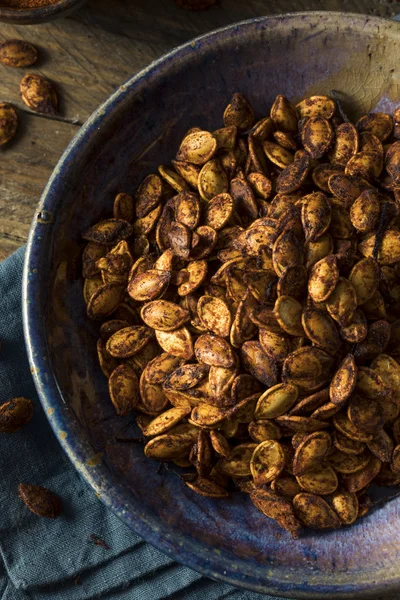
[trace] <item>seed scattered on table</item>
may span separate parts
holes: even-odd
[[[0,433],[15,433],[29,423],[33,416],[34,408],[32,401],[23,397],[17,397],[12,399],[0,406]]]
[[[18,68],[27,67],[36,63],[38,59],[38,50],[31,44],[22,40],[12,39],[0,43],[0,62],[7,66]]]
[[[62,503],[59,497],[48,489],[41,486],[23,483],[20,483],[18,487],[19,496],[28,508],[35,514],[40,517],[44,517],[53,519],[59,517],[62,512]]]
[[[101,322],[98,346],[100,366],[109,381],[110,396],[118,415],[133,412],[145,438],[144,455],[149,459],[172,462],[187,472],[181,476],[189,492],[224,501],[235,488],[249,495],[256,508],[297,537],[301,526],[321,529],[348,526],[368,512],[371,503],[366,492],[371,483],[394,485],[400,484],[400,145],[391,135],[396,132],[391,115],[371,112],[356,123],[343,122],[334,99],[321,95],[309,97],[295,105],[282,95],[277,96],[269,115],[257,121],[248,98],[236,92],[223,113],[224,126],[213,132],[194,127],[185,135],[170,165],[162,165],[133,190],[116,195],[112,217],[93,225],[83,236],[88,243],[83,254],[84,295],[88,317]]]

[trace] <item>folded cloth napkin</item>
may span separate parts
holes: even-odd
[[[0,600],[89,600],[99,598],[114,600],[214,600],[226,598],[233,600],[268,600],[269,596],[243,591],[225,584],[214,582],[175,562],[145,542],[128,528],[97,499],[94,493],[78,474],[62,450],[49,425],[37,396],[29,368],[23,337],[21,310],[21,283],[24,249],[20,249],[0,265],[0,404],[14,397],[23,396],[31,399],[35,405],[34,417],[26,427],[14,434],[0,434],[0,596]],[[63,501],[63,516],[54,520],[40,518],[30,512],[18,497],[17,487],[20,482],[42,485],[59,494]]]

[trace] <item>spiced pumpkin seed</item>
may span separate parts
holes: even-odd
[[[15,109],[11,104],[7,103],[0,103],[0,147],[13,139],[16,134],[18,127],[19,122],[18,115]]]

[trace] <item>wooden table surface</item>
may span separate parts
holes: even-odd
[[[92,0],[85,7],[68,18],[41,25],[19,26],[0,24],[0,41],[15,38],[24,39],[33,43],[40,49],[41,60],[29,70],[43,74],[56,83],[61,101],[61,117],[53,119],[30,112],[19,98],[19,82],[25,70],[15,69],[0,65],[0,101],[8,101],[20,108],[21,125],[16,138],[0,150],[0,261],[26,242],[34,210],[43,189],[58,159],[73,136],[98,105],[123,82],[144,66],[170,49],[202,33],[233,22],[261,15],[303,10],[341,10],[366,13],[388,17],[400,12],[400,2],[384,0],[219,0],[217,5],[207,11],[193,12],[176,7],[174,0]]]

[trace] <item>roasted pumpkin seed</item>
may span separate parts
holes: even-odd
[[[192,491],[209,498],[226,498],[232,487],[250,495],[256,507],[296,536],[302,523],[316,529],[351,524],[372,506],[364,490],[372,482],[382,486],[400,484],[400,317],[400,244],[398,203],[400,199],[400,143],[392,140],[393,118],[380,112],[362,117],[356,126],[336,115],[336,101],[321,95],[304,99],[296,107],[279,94],[268,116],[254,124],[254,113],[246,97],[236,93],[224,113],[225,126],[212,133],[193,126],[186,134],[170,167],[162,165],[140,183],[134,197],[120,192],[111,206],[114,218],[101,221],[83,234],[87,244],[83,254],[84,298],[89,316],[99,321],[98,361],[109,382],[110,395],[118,414],[127,415],[133,408],[142,434],[154,438],[146,443],[145,454],[150,458],[169,461],[186,470],[181,479]],[[395,114],[394,140],[400,140],[400,114]]]
[[[279,442],[275,440],[266,440],[258,445],[255,449],[251,458],[250,465],[250,469],[256,486],[258,487],[268,483],[280,475],[285,465],[285,457]]]

